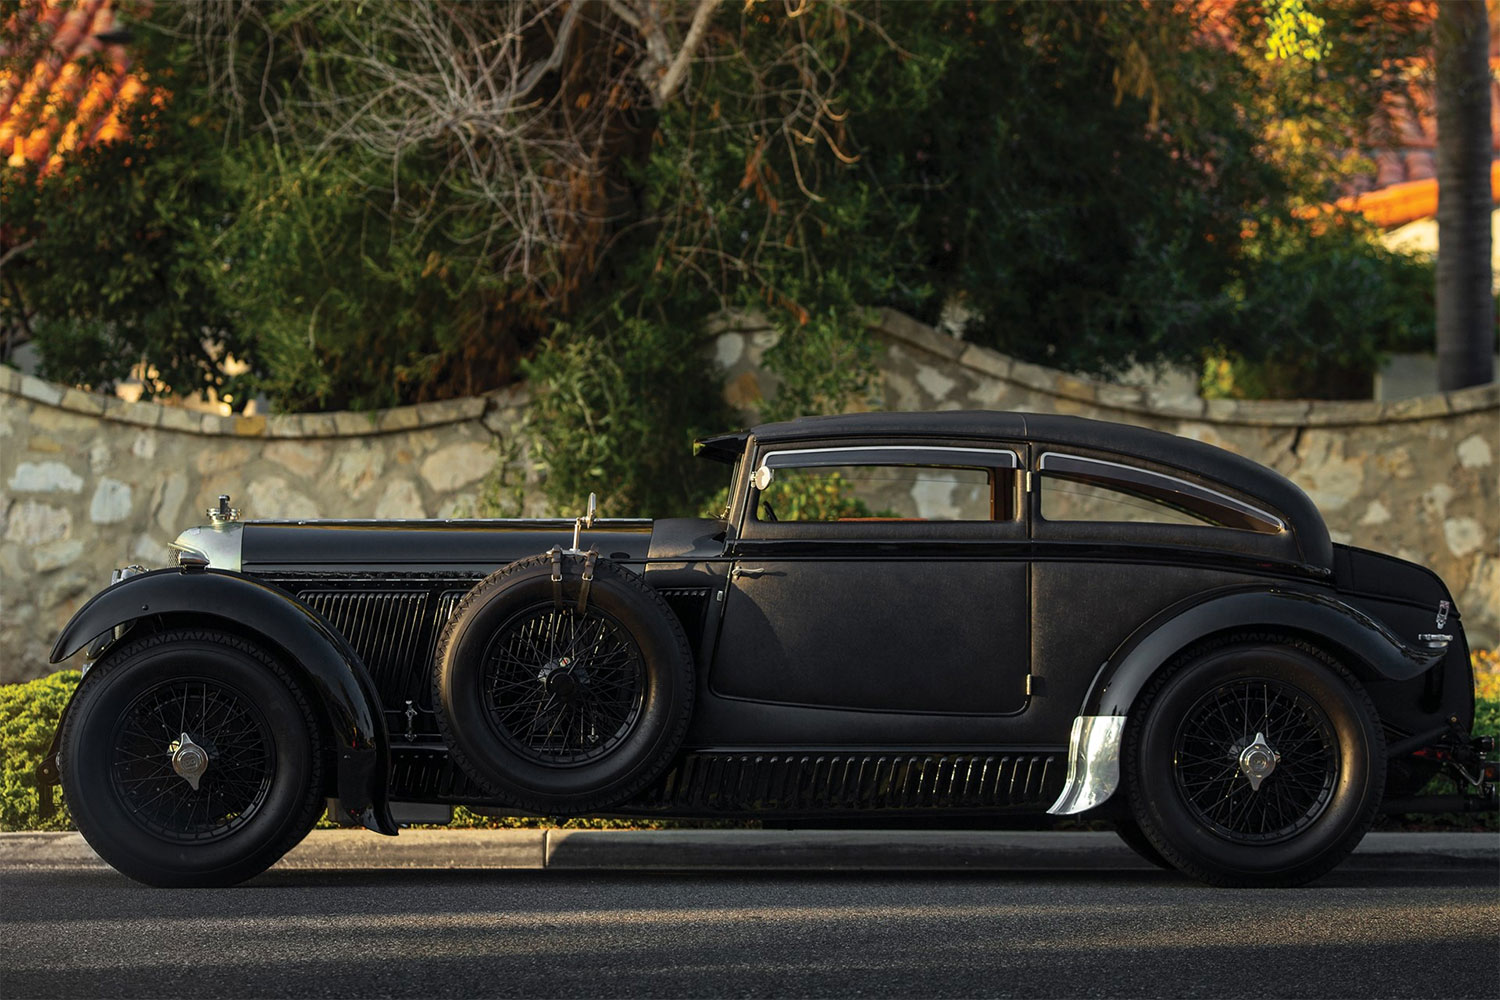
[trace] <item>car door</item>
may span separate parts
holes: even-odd
[[[735,541],[721,634],[710,676],[711,690],[719,697],[815,708],[917,714],[1008,715],[1026,708],[1029,670],[1028,575],[1019,485],[1024,451],[1019,446],[827,444],[766,448],[758,457]]]

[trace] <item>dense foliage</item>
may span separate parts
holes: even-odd
[[[555,502],[571,506],[593,489],[611,514],[692,512],[714,485],[686,461],[691,437],[735,424],[704,346],[704,320],[727,309],[761,314],[780,334],[766,358],[778,385],[759,411],[768,418],[840,409],[867,387],[874,352],[863,321],[869,307],[894,306],[929,323],[960,315],[965,337],[1023,358],[1081,372],[1108,373],[1135,364],[1217,362],[1218,391],[1317,394],[1355,389],[1382,352],[1430,340],[1431,267],[1380,249],[1359,222],[1317,211],[1360,164],[1344,155],[1422,47],[1425,27],[1407,9],[1355,0],[1325,6],[1115,3],[688,3],[348,4],[324,0],[201,2],[139,7],[134,50],[150,83],[169,90],[122,143],[75,159],[47,178],[8,173],[1,189],[10,245],[29,239],[0,296],[6,323],[30,322],[51,376],[101,386],[147,357],[167,389],[184,393],[216,378],[210,357],[227,349],[252,364],[246,386],[286,408],[369,407],[484,391],[524,374],[534,387],[531,427]]]
[[[182,393],[224,384],[217,362],[224,351],[243,355],[249,342],[220,291],[221,267],[213,244],[234,200],[222,181],[217,145],[186,110],[187,101],[160,94],[137,102],[128,115],[130,138],[85,149],[66,158],[63,169],[43,177],[37,164],[0,170],[0,242],[21,250],[6,264],[0,301],[0,322],[29,334],[41,352],[42,375],[73,384],[103,386],[128,376],[133,365],[148,360],[157,378],[146,382],[147,395],[159,386]]]
[[[62,671],[27,683],[0,686],[0,831],[70,829],[72,821],[60,795],[54,791],[54,802],[59,805],[56,814],[47,820],[41,819],[35,770],[49,747],[64,708],[79,680],[79,672]]]

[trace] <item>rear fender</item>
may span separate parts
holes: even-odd
[[[1277,588],[1220,592],[1176,604],[1138,628],[1099,669],[1079,713],[1084,716],[1127,715],[1142,690],[1159,670],[1182,651],[1207,638],[1230,631],[1268,631],[1304,636],[1330,649],[1363,681],[1405,681],[1419,676],[1444,660],[1445,649],[1408,646],[1382,623],[1331,595],[1310,591]]]
[[[251,633],[269,648],[281,652],[315,694],[333,733],[338,757],[338,795],[344,810],[354,819],[381,833],[396,834],[387,799],[389,744],[378,693],[360,657],[324,619],[283,592],[237,573],[214,569],[191,572],[167,569],[132,576],[102,591],[83,606],[67,624],[50,654],[51,663],[67,660],[96,637],[144,618],[160,615],[189,615],[206,622],[220,621],[238,633]]]
[[[1306,638],[1332,651],[1363,681],[1405,681],[1419,676],[1444,661],[1446,648],[1419,648],[1405,643],[1381,623],[1329,594],[1293,589],[1261,588],[1217,592],[1183,601],[1162,612],[1136,630],[1099,669],[1075,719],[1070,744],[1068,775],[1063,791],[1048,812],[1073,815],[1108,801],[1119,783],[1125,719],[1152,678],[1183,651],[1208,638],[1233,631],[1268,631]]]

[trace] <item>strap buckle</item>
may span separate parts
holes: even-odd
[[[594,578],[595,565],[599,554],[596,548],[591,547],[586,554],[583,568],[578,605],[579,614],[586,612],[591,584]]]
[[[563,606],[562,584],[563,580],[563,549],[559,546],[554,546],[550,551],[552,563],[551,581],[553,586],[554,605],[557,610],[561,610]]]

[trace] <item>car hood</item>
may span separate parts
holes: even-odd
[[[173,550],[203,553],[214,568],[255,574],[275,572],[448,572],[463,570],[487,572],[520,558],[544,552],[555,546],[572,547],[573,519],[495,519],[491,520],[432,520],[248,521],[187,529],[172,543]],[[580,535],[580,548],[596,547],[601,555],[620,561],[644,560],[650,547],[651,519],[601,519]]]

